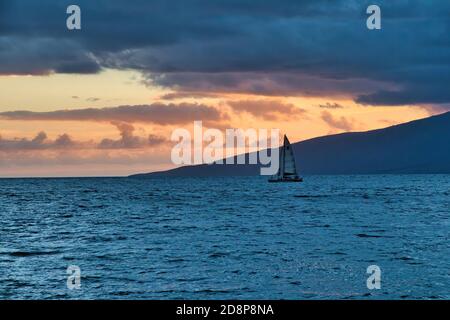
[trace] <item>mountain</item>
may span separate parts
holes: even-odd
[[[301,174],[359,174],[406,173],[450,173],[450,112],[382,129],[363,132],[354,132],[320,137],[292,144],[295,153],[297,165]],[[181,167],[166,171],[135,175],[133,177],[164,176],[228,176],[259,175],[259,165],[222,165],[212,164]]]

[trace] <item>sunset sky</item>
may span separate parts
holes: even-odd
[[[192,129],[194,120],[202,120],[205,126],[222,130],[226,128],[279,128],[293,142],[319,136],[350,131],[363,131],[390,126],[450,110],[450,2],[446,0],[415,1],[311,0],[260,1],[248,0],[152,0],[112,1],[102,0],[66,1],[0,0],[0,177],[45,176],[114,176],[171,168],[170,151],[175,142],[170,141],[171,132],[177,128]],[[382,11],[382,30],[368,30],[366,26],[366,6],[377,3]],[[80,5],[82,15],[82,30],[66,29],[66,7],[71,4]]]

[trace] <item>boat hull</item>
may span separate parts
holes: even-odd
[[[282,179],[270,179],[267,181],[272,183],[276,182],[303,182],[303,178],[298,178],[288,179],[284,178]]]

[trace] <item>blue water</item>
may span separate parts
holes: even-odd
[[[0,180],[0,299],[219,299],[450,299],[450,249],[449,245],[450,175],[379,175],[375,176],[308,176],[304,183],[268,184],[264,177],[241,178],[170,178],[143,179],[121,178],[53,179],[22,179]],[[381,270],[381,289],[369,290],[366,285],[368,265],[378,265]],[[67,289],[67,268],[70,264],[81,268],[81,289]]]

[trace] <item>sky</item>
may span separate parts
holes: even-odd
[[[292,142],[330,134],[377,129],[429,116],[450,110],[450,2],[446,0],[399,0],[395,1],[331,0],[134,0],[127,1],[85,0],[64,1],[0,0],[0,177],[51,176],[113,176],[167,169],[174,166],[170,159],[171,149],[176,143],[169,139],[176,128],[192,129],[194,121],[201,120],[207,128],[279,128]],[[368,30],[366,7],[376,3],[381,9],[381,30]],[[81,30],[67,30],[67,6],[77,4],[81,10]]]

